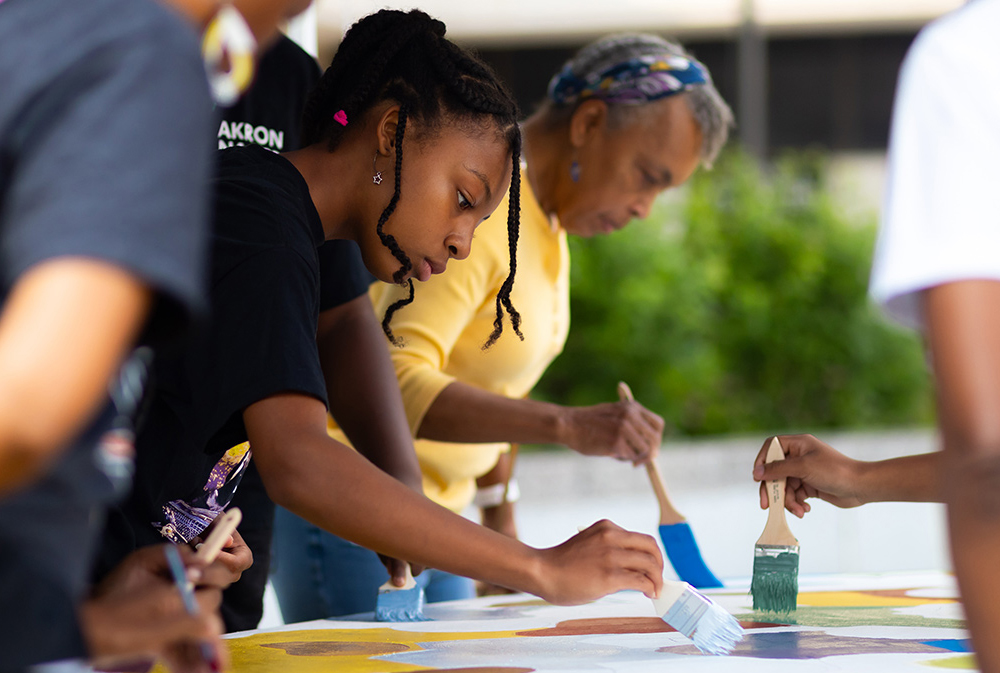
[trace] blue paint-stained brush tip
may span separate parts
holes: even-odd
[[[704,561],[689,524],[683,521],[682,523],[659,526],[659,533],[670,561],[679,578],[698,589],[723,587],[722,582],[713,574]]]
[[[410,589],[400,589],[380,590],[378,595],[375,613],[375,620],[383,622],[401,622],[430,621],[422,612],[425,600],[424,589],[418,585]]]

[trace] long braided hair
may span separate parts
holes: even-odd
[[[342,109],[348,120],[360,120],[372,106],[387,99],[400,103],[395,141],[395,187],[391,200],[378,219],[375,232],[402,266],[392,276],[399,285],[413,266],[392,235],[382,229],[399,202],[403,159],[403,143],[408,119],[417,118],[427,130],[433,130],[450,121],[479,123],[491,119],[512,152],[512,173],[507,224],[510,259],[509,273],[496,297],[496,316],[493,330],[483,348],[489,348],[502,333],[504,309],[509,316],[515,333],[523,340],[519,327],[521,319],[510,298],[515,276],[520,206],[519,201],[521,140],[516,102],[494,72],[474,55],[444,38],[445,25],[421,11],[383,10],[360,20],[347,32],[331,64],[307,99],[303,119],[303,143],[309,145],[325,142],[331,151],[338,146],[347,128],[333,117]],[[409,296],[390,305],[382,321],[382,328],[392,343],[400,345],[389,325],[394,312],[413,301],[413,281],[409,278]]]

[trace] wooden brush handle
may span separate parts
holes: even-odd
[[[645,463],[648,475],[659,504],[661,514],[660,525],[669,525],[684,522],[685,518],[672,504],[668,496],[661,472],[655,460],[651,459]],[[628,385],[623,381],[618,383],[618,393],[620,401],[634,401],[633,395]]]
[[[796,546],[798,542],[787,525],[784,505],[786,485],[786,479],[766,480],[766,488],[769,502],[768,519],[761,537],[757,540],[757,544]],[[777,438],[773,438],[765,458],[765,464],[786,459],[783,450]]]
[[[648,475],[659,504],[661,516],[660,517],[660,525],[670,525],[686,521],[686,519],[672,504],[668,496],[664,482],[658,466],[654,460],[649,460],[646,465]]]
[[[237,507],[233,507],[217,517],[211,532],[203,544],[198,547],[196,556],[206,564],[212,564],[242,519],[241,510]]]

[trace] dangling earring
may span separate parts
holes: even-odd
[[[378,155],[377,151],[373,158],[373,169],[374,173],[373,178],[373,183],[376,185],[380,185],[383,179],[382,176],[381,171],[378,171],[376,167],[376,163]]]
[[[249,88],[255,73],[255,53],[257,49],[257,42],[243,15],[229,3],[220,8],[207,27],[203,36],[201,50],[212,94],[217,104],[224,106],[232,105]]]
[[[570,177],[574,183],[579,182],[581,169],[578,160],[574,159],[571,164],[570,169]]]

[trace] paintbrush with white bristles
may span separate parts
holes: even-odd
[[[744,636],[744,632],[738,621],[727,611],[696,590],[687,582],[666,580],[659,596],[653,600],[656,612],[666,623],[690,639],[699,650],[708,654],[717,655],[728,654]]]

